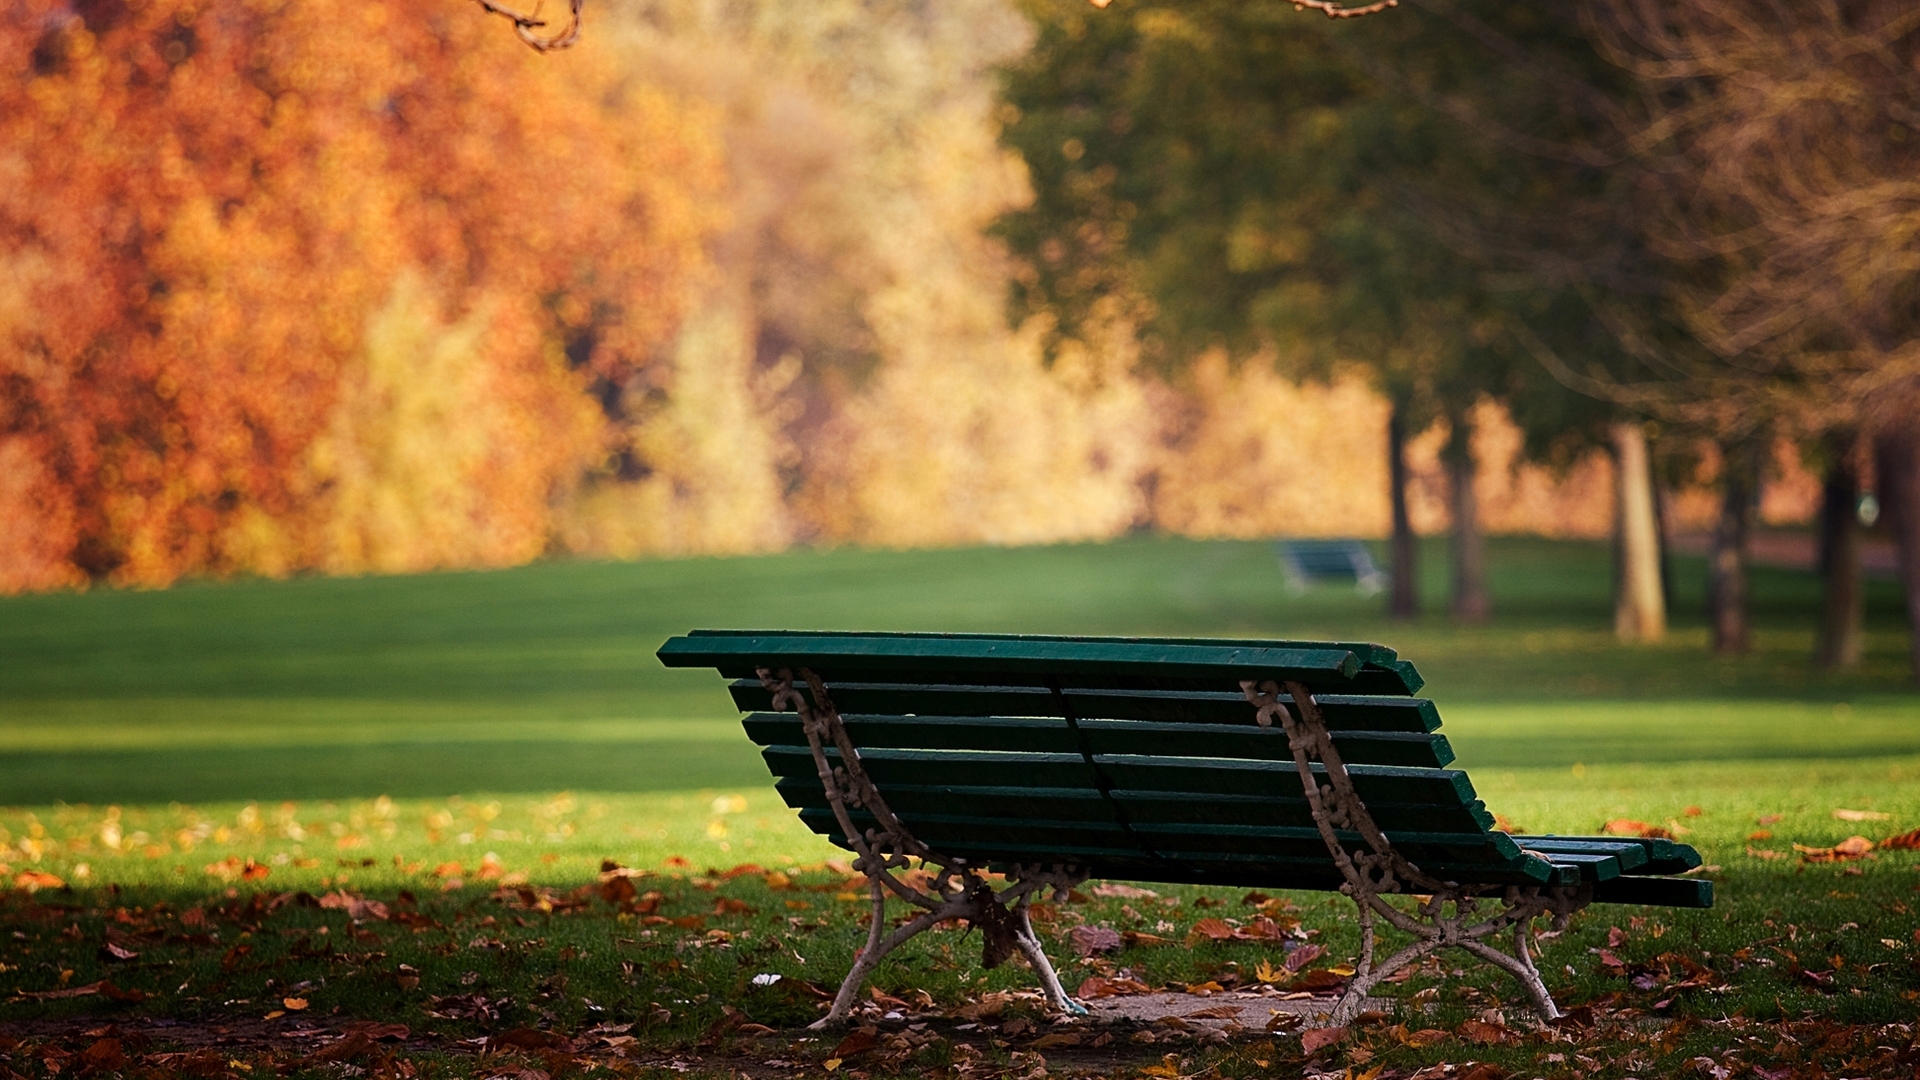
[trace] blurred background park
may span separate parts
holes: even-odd
[[[784,819],[716,681],[657,667],[658,642],[695,625],[1374,638],[1418,662],[1484,795],[1519,825],[1572,831],[1726,805],[1723,821],[1692,823],[1711,859],[1739,858],[1755,812],[1793,813],[1807,843],[1832,843],[1834,804],[1920,821],[1920,700],[1913,692],[1920,568],[1920,19],[1903,3],[1420,0],[1356,20],[1256,0],[590,1],[577,45],[542,54],[471,2],[329,5],[308,0],[16,0],[0,24],[0,746],[1,862],[63,874],[200,873],[195,845],[300,842],[294,800],[323,801],[340,850],[379,842],[397,798],[428,837],[559,844],[585,865],[618,847],[643,860],[752,842],[821,854]],[[1377,597],[1340,582],[1289,590],[1273,540],[1360,539],[1391,582]],[[492,826],[500,794],[530,795],[522,824]]]

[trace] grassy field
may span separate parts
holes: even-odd
[[[1742,659],[1708,657],[1699,612],[1701,565],[1682,560],[1675,634],[1661,647],[1620,647],[1610,637],[1604,546],[1513,539],[1493,543],[1495,621],[1463,629],[1438,616],[1395,624],[1346,590],[1288,596],[1266,544],[1139,539],[1103,545],[898,553],[836,552],[622,564],[553,564],[497,573],[189,585],[169,590],[0,598],[0,859],[11,882],[43,873],[65,885],[8,893],[0,912],[17,945],[0,965],[0,1026],[93,1015],[100,996],[32,997],[107,979],[147,1000],[109,1006],[128,1016],[260,1018],[294,985],[309,1014],[394,1018],[453,1037],[518,1024],[576,1032],[604,1022],[635,1023],[647,1052],[690,1054],[729,1002],[776,1028],[811,1016],[812,1000],[753,993],[747,975],[785,972],[789,985],[827,984],[852,954],[858,905],[838,901],[841,876],[819,867],[836,852],[804,833],[778,803],[715,675],[663,670],[650,656],[663,638],[697,625],[1373,638],[1418,662],[1464,766],[1493,809],[1528,831],[1589,832],[1619,816],[1670,826],[1717,864],[1722,902],[1714,912],[1661,915],[1595,908],[1547,953],[1562,998],[1652,1008],[1588,952],[1634,916],[1621,958],[1655,966],[1679,939],[1726,979],[1716,994],[1672,995],[1658,1015],[1886,1025],[1911,1018],[1919,990],[1912,852],[1841,864],[1803,864],[1790,849],[1920,827],[1920,703],[1904,670],[1905,628],[1886,582],[1869,590],[1869,657],[1857,674],[1821,677],[1808,667],[1816,584],[1804,573],[1756,573],[1756,650]],[[538,908],[593,880],[605,858],[654,872],[660,917],[701,918],[699,927],[648,926],[594,901],[565,918]],[[892,992],[925,989],[945,1008],[1026,980],[1004,969],[979,982],[950,939],[909,954],[880,979]],[[1201,982],[1259,962],[1253,945],[1207,945],[1124,958],[1149,981]],[[259,890],[378,897],[425,920],[350,919],[343,909],[246,910],[246,897]],[[1513,992],[1489,974],[1446,984],[1435,1023],[1453,1024]],[[1302,894],[1290,899],[1334,951],[1352,946],[1332,898]],[[1441,1060],[1402,1042],[1354,1042],[1349,1063]],[[121,963],[104,949],[117,920],[148,935],[139,961]],[[1058,917],[1131,926],[1121,903],[1089,900]],[[1702,1027],[1646,1061],[1723,1047],[1725,1031]],[[482,1016],[441,1003],[489,989],[516,1003]],[[1202,890],[1163,889],[1183,934]],[[1481,1058],[1539,1062],[1552,1049],[1473,1047]],[[1439,609],[1443,551],[1427,550],[1428,607]],[[1645,1070],[1627,1047],[1586,1076]],[[174,923],[184,911],[203,911],[218,942]],[[1230,1076],[1261,1071],[1233,1056],[1214,1063]],[[328,926],[345,953],[313,950]],[[1011,1069],[1018,1044],[987,1050]],[[702,875],[746,863],[763,873]]]

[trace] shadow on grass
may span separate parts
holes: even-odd
[[[216,749],[35,752],[0,755],[0,788],[8,804],[213,802],[239,800],[333,799],[387,795],[397,798],[433,798],[474,791],[542,793],[563,790],[641,792],[765,785],[768,772],[746,741],[660,744],[637,741],[575,742],[528,740],[472,742],[398,742],[368,745]]]

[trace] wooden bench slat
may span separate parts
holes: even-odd
[[[1646,863],[1629,871],[1644,874],[1678,874],[1702,865],[1702,858],[1695,848],[1666,838],[1617,836],[1569,836],[1544,835],[1520,837],[1522,845],[1564,843],[1597,843],[1615,845],[1633,845],[1641,848],[1646,856]]]
[[[1116,643],[1187,646],[1194,645],[1233,648],[1258,648],[1280,647],[1309,649],[1335,649],[1352,652],[1362,664],[1389,666],[1399,661],[1397,650],[1375,642],[1201,637],[1022,634],[1016,635],[969,632],[921,632],[909,631],[882,633],[859,631],[788,630],[740,628],[736,629],[694,629],[684,635],[691,638],[804,636],[814,638],[857,639],[881,637],[940,642],[967,641],[1004,642],[1009,640],[1077,644],[1107,644]]]
[[[1579,883],[1579,873],[1575,867],[1555,867],[1541,860],[1529,859],[1509,867],[1473,867],[1439,864],[1422,868],[1434,876],[1463,884],[1540,884],[1575,885]],[[1332,867],[1324,851],[1316,862],[1304,860],[1298,863],[1255,856],[1229,855],[1198,855],[1190,860],[1178,851],[1167,853],[1174,861],[1239,873],[1239,868],[1269,868],[1276,872],[1274,881],[1283,881],[1294,875],[1307,876],[1315,865],[1331,871]],[[1276,885],[1282,888],[1300,888],[1296,885]]]
[[[1591,852],[1583,853],[1553,852],[1543,854],[1554,865],[1577,867],[1583,881],[1604,881],[1619,877],[1622,872],[1620,860],[1612,854]]]
[[[966,859],[974,864],[1025,861],[1066,862],[1089,866],[1101,877],[1131,877],[1155,881],[1174,879],[1265,869],[1288,888],[1337,890],[1343,882],[1327,860],[1325,847],[1304,843],[1256,851],[1221,850],[1202,845],[1180,847],[1150,855],[1130,845],[1122,832],[1089,830],[1077,834],[1036,823],[1032,830],[997,826],[993,832],[970,831],[931,820],[916,826],[916,834],[930,842],[939,835],[941,853]],[[1430,850],[1418,865],[1440,879],[1470,884],[1576,884],[1582,873],[1572,865],[1556,867],[1535,859],[1456,861]],[[813,829],[841,847],[849,847],[834,817],[824,810],[803,811],[803,819]],[[856,825],[872,823],[870,818],[856,817]]]
[[[1025,787],[1098,787],[1092,767],[1079,754],[875,749],[860,755],[865,772],[885,791],[892,783]],[[1136,790],[1190,792],[1199,797],[1234,794],[1291,797],[1303,796],[1300,776],[1291,762],[1114,755],[1096,755],[1094,762],[1113,786]],[[1356,790],[1365,801],[1466,805],[1475,799],[1465,772],[1446,769],[1421,769],[1379,765],[1357,765],[1349,768]],[[812,753],[806,746],[766,746],[761,753],[776,776],[816,776]],[[837,751],[828,750],[828,757],[837,760]],[[1325,775],[1316,763],[1315,774]]]
[[[849,736],[862,750],[891,747],[936,750],[987,750],[1080,753],[1081,737],[1064,720],[1033,717],[892,716],[845,713],[842,718]],[[1129,721],[1082,720],[1079,725],[1089,749],[1096,754],[1159,754],[1291,762],[1292,752],[1284,733],[1276,728]],[[1454,758],[1446,738],[1438,734],[1337,732],[1333,739],[1343,759],[1351,763],[1441,768]],[[796,714],[762,712],[748,715],[742,723],[750,739],[760,745],[798,745],[806,738]]]
[[[1336,692],[1352,687],[1364,663],[1349,650],[1268,642],[1224,645],[1109,639],[1052,639],[1035,637],[890,634],[847,634],[708,631],[668,640],[656,654],[669,667],[714,667],[733,679],[753,677],[756,666],[810,668],[826,681],[886,681],[889,675],[913,674],[917,681],[963,684],[1043,685],[1047,678],[1072,686],[1153,689],[1236,689],[1240,680],[1250,677],[1300,681],[1316,691]],[[1405,685],[1398,668],[1376,668],[1389,679]]]
[[[1522,836],[1515,838],[1521,848],[1557,859],[1564,855],[1597,855],[1613,857],[1617,862],[1621,873],[1630,873],[1646,866],[1649,860],[1646,846],[1638,844],[1585,840],[1546,839]]]
[[[1138,854],[1170,848],[1220,854],[1268,854],[1291,858],[1326,859],[1326,848],[1318,830],[1310,826],[1253,826],[1133,825],[1131,832],[1115,821],[1062,821],[1057,819],[916,812],[901,812],[902,819],[917,837],[942,853],[965,853],[969,846],[983,843],[1057,844],[1084,847],[1107,846]],[[1391,831],[1388,838],[1409,858],[1420,864],[1505,865],[1526,858],[1511,838],[1499,833],[1435,833]],[[830,809],[816,807],[801,810],[801,817],[817,834],[837,833],[839,824]],[[1338,834],[1350,851],[1366,851],[1360,833],[1344,830]],[[877,820],[865,812],[853,811],[849,813],[858,828],[872,827]]]
[[[1110,796],[1123,807],[1132,822],[1194,825],[1231,824],[1251,821],[1277,825],[1313,824],[1310,809],[1303,795],[1286,798],[1261,795],[1229,795],[1114,789]],[[1481,832],[1494,830],[1495,818],[1478,799],[1464,806],[1379,801],[1368,806],[1377,824],[1386,832]]]
[[[1055,818],[1072,821],[1117,821],[1112,806],[1093,789],[917,784],[893,784],[882,793],[896,813],[955,814],[998,819]],[[1109,793],[1130,822],[1139,825],[1197,826],[1257,823],[1270,826],[1313,827],[1311,812],[1304,797],[1222,796],[1183,792],[1141,792],[1119,789]],[[1494,818],[1477,799],[1472,805],[1454,807],[1383,802],[1369,806],[1377,823],[1390,834],[1484,832],[1493,829]],[[825,792],[815,775],[780,778],[775,787],[790,808],[826,808]]]
[[[1713,882],[1707,879],[1664,877],[1624,876],[1595,885],[1593,902],[1703,909],[1712,908],[1714,895]]]
[[[1040,717],[1059,717],[1058,702],[1047,688],[880,682],[876,683],[835,683],[829,690],[837,708],[844,714]],[[1241,692],[1109,691],[1076,689],[1064,691],[1077,717],[1179,723],[1216,723],[1241,726],[1251,723],[1255,711]],[[1316,694],[1316,699],[1329,730],[1430,733],[1442,726],[1438,712],[1430,700],[1400,696]],[[772,711],[772,694],[755,679],[737,679],[729,685],[730,694],[742,712]]]
[[[883,794],[895,813],[961,813],[979,817],[1020,819],[1050,817],[1063,821],[1114,822],[1113,806],[1093,788],[1004,787],[939,784],[899,784],[890,786]],[[789,807],[796,809],[828,808],[829,803],[817,776],[793,776],[777,779],[775,788]]]

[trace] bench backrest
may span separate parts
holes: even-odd
[[[1573,884],[1578,872],[1526,855],[1493,821],[1463,772],[1445,767],[1453,758],[1432,702],[1412,696],[1422,683],[1415,669],[1384,647],[1358,643],[910,634],[877,635],[718,631],[671,639],[659,653],[668,666],[710,666],[733,678],[732,691],[785,799],[813,829],[842,841],[800,722],[793,713],[775,712],[757,669],[810,669],[824,681],[867,772],[917,839],[942,853],[980,864],[1067,860],[1109,878],[1276,887],[1337,887],[1340,880],[1310,815],[1286,735],[1279,727],[1258,727],[1240,680],[1299,680],[1313,692],[1361,797],[1402,854],[1436,877],[1473,883]]]

